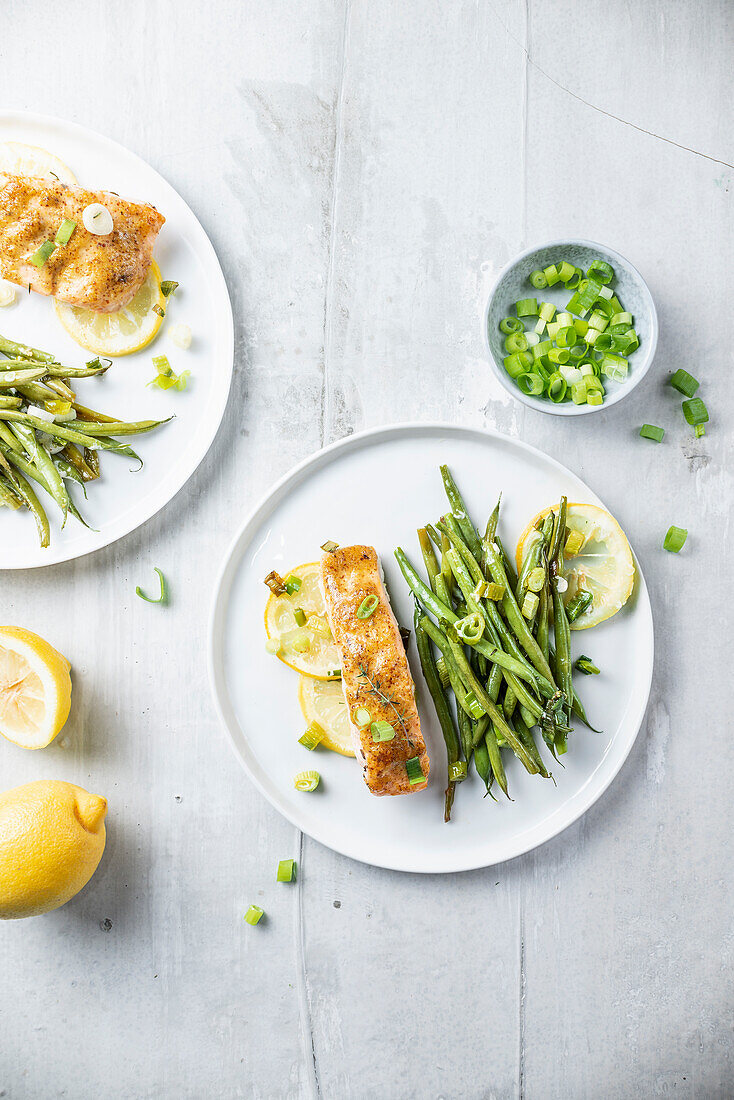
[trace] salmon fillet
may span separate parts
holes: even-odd
[[[152,258],[154,243],[165,220],[151,205],[128,201],[108,192],[94,192],[39,178],[0,173],[0,274],[3,278],[73,305],[85,307],[98,312],[115,312],[129,303],[145,280]],[[82,223],[83,210],[93,202],[101,202],[113,217],[113,231],[104,236],[89,233]],[[52,241],[64,218],[76,222],[76,227],[68,243],[57,248],[41,268],[30,263],[30,258],[45,241]]]
[[[322,581],[330,629],[341,654],[342,684],[351,719],[361,707],[369,712],[372,721],[388,721],[395,731],[394,739],[378,742],[373,740],[370,723],[360,728],[352,719],[351,726],[355,753],[362,766],[364,780],[370,792],[378,796],[403,794],[425,789],[426,781],[410,784],[406,760],[418,757],[424,776],[429,774],[429,758],[421,730],[413,682],[400,633],[384,586],[379,559],[373,547],[357,545],[338,549],[333,553],[326,553],[322,560]],[[375,612],[368,618],[358,619],[357,612],[365,598],[374,595],[379,601]]]

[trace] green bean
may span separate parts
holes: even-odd
[[[511,719],[517,704],[517,697],[513,689],[508,686],[503,702],[503,712],[507,720]]]
[[[0,408],[20,408],[22,404],[22,398],[17,396],[0,395]]]
[[[426,616],[422,616],[420,621],[423,630],[443,655],[449,678],[450,685],[456,698],[459,709],[471,719],[473,716],[468,697],[469,693],[463,682],[462,677],[446,635]],[[466,754],[467,746],[461,739]],[[467,762],[471,754],[470,750]]]
[[[132,423],[120,422],[112,422],[98,423],[85,420],[83,429],[84,433],[95,438],[110,436],[138,434],[150,431],[170,421],[174,417],[169,417],[161,421],[149,420]]]
[[[558,589],[558,584],[563,575],[563,536],[560,532],[565,532],[567,500],[563,496],[560,503],[554,534],[553,547],[553,556],[550,562],[550,583],[553,607],[556,664],[559,686],[564,695],[567,712],[569,717],[573,701],[572,670],[570,651],[570,630],[561,593]],[[561,739],[560,752],[566,752],[565,739]]]
[[[12,481],[7,480],[6,475],[0,470],[0,505],[9,507],[15,511],[26,504],[12,486]]]
[[[34,366],[33,368],[0,372],[0,389],[10,388],[14,388],[19,385],[37,381],[47,375],[45,367]]]
[[[42,548],[48,547],[50,540],[50,529],[47,516],[29,482],[16,470],[13,474],[13,484],[33,515],[35,520],[39,536],[39,541]],[[18,461],[19,456],[14,454],[8,455],[16,465]]]
[[[0,336],[0,352],[1,352],[13,358],[25,359],[40,362],[52,363],[56,362],[55,357],[49,353],[45,352],[11,340],[7,338]]]
[[[459,668],[462,680],[467,687],[474,692],[479,704],[505,738],[510,746],[526,768],[531,774],[535,774],[536,769],[527,752],[514,733],[507,724],[498,707],[489,697],[472,670],[460,644],[456,636],[455,629],[451,627],[447,636],[452,653]]]
[[[451,607],[437,598],[431,590],[425,584],[410,562],[402,548],[398,546],[394,553],[402,574],[409,587],[422,605],[438,619],[453,622],[458,618]]]
[[[61,510],[65,523],[70,503],[70,499],[62,478],[51,457],[38,440],[33,430],[24,424],[13,423],[11,429],[22,444],[32,464],[40,473],[43,479],[43,483]]]
[[[539,774],[544,778],[549,778],[550,774],[547,770],[540,755],[538,750],[530,728],[526,723],[520,713],[515,715],[512,723],[520,739],[525,746],[538,769]]]
[[[507,779],[502,759],[501,750],[498,741],[496,729],[491,721],[484,737],[484,742],[493,774],[501,790],[509,798]]]
[[[31,415],[11,410],[0,409],[0,420],[16,421],[28,424],[36,429],[70,442],[92,449],[99,448],[128,456],[140,461],[139,457],[132,448],[125,444],[119,444],[117,441],[94,437],[59,424],[47,422]]]
[[[553,676],[548,662],[544,656],[536,640],[531,633],[518,607],[499,553],[494,547],[494,543],[486,543],[488,567],[495,583],[504,585],[505,593],[502,602],[502,607],[508,622],[521,646],[524,650],[534,667],[555,687]]]
[[[510,558],[506,551],[500,536],[496,535],[494,541],[499,548],[507,577],[512,587],[513,591],[516,589],[518,581],[517,574]]]
[[[82,451],[73,444],[67,443],[59,454],[63,456],[76,470],[79,474],[83,482],[87,482],[95,480],[99,475],[94,470],[87,461]]]
[[[432,590],[435,592],[435,581],[440,571],[440,568],[428,533],[425,528],[420,528],[417,532],[424,562]]]
[[[73,481],[81,486],[85,499],[87,498],[86,484],[83,476],[75,466],[59,452],[57,455],[53,456],[53,461],[60,474],[64,479]]]
[[[593,732],[598,733],[602,732],[591,725],[588,720],[585,710],[579,696],[575,689],[573,689],[573,700],[572,709],[573,711],[584,725]]]
[[[489,792],[492,776],[491,763],[485,736],[479,739],[474,749],[473,758],[475,767],[479,776],[483,782],[488,793]],[[475,728],[478,723],[467,721],[468,727],[467,736],[470,742],[473,742],[475,737]]]
[[[481,543],[478,535],[469,518],[465,503],[457,486],[447,466],[443,464],[440,469],[442,475],[445,491],[455,518],[461,530],[464,539],[475,558],[481,557]]]
[[[416,604],[414,616],[416,643],[423,674],[436,710],[446,746],[448,767],[460,760],[460,751],[459,738],[449,703],[439,677],[428,637],[421,625],[421,612]],[[448,777],[448,784],[446,788],[444,818],[445,822],[449,822],[454,797],[455,781]]]

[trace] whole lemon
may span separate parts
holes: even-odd
[[[99,863],[105,847],[106,834],[104,822],[107,806],[105,799],[67,782],[42,780],[16,787],[0,794],[0,919],[12,919],[38,915],[60,907],[78,893],[91,878]]]

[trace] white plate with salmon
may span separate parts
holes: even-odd
[[[67,121],[4,110],[0,114],[0,506],[0,565],[0,569],[29,568],[71,560],[106,546],[139,527],[165,506],[193,474],[215,437],[227,404],[233,367],[233,320],[226,284],[214,251],[199,221],[179,195],[153,168],[115,142]],[[143,464],[130,463],[132,446]]]
[[[642,572],[618,521],[576,475],[538,450],[494,432],[429,423],[378,428],[344,439],[314,455],[286,475],[247,518],[229,550],[219,579],[210,624],[210,676],[215,702],[238,758],[262,794],[287,818],[314,839],[350,857],[385,868],[427,873],[460,871],[499,863],[543,844],[578,819],[607,789],[629,754],[645,713],[652,678],[653,632],[650,604]]]

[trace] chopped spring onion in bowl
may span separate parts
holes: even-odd
[[[639,272],[618,253],[585,240],[556,241],[524,252],[502,270],[486,306],[484,335],[494,373],[505,389],[531,408],[562,415],[580,415],[617,402],[637,385],[651,365],[657,342],[657,317],[650,293]]]

